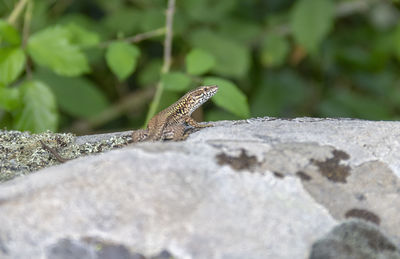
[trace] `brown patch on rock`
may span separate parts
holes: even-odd
[[[247,155],[246,151],[245,149],[241,149],[241,153],[238,157],[228,155],[224,153],[221,153],[215,156],[219,165],[228,165],[233,169],[237,171],[242,170],[248,170],[252,171],[256,168],[255,167],[259,165],[259,163],[257,160],[256,156],[252,155]]]
[[[273,172],[274,176],[278,178],[284,178],[285,176],[285,175],[279,172]]]
[[[352,217],[357,218],[363,219],[364,220],[369,221],[378,225],[380,224],[380,218],[374,213],[370,211],[363,209],[358,209],[354,208],[350,210],[349,210],[345,213],[345,217],[348,218]]]
[[[302,171],[298,171],[297,173],[296,171],[296,175],[302,180],[305,181],[309,181],[313,178],[311,176]]]
[[[346,183],[346,179],[350,174],[350,167],[345,165],[340,165],[340,161],[349,159],[349,155],[346,153],[340,150],[335,150],[331,153],[333,154],[333,158],[330,158],[324,161],[317,161],[313,159],[309,160],[318,167],[321,174],[322,175],[331,181],[336,182]]]

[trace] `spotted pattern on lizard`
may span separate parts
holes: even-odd
[[[191,126],[193,128],[203,128],[212,126],[212,124],[200,124],[191,117],[191,114],[199,107],[213,96],[214,96],[219,88],[215,85],[211,86],[201,86],[187,93],[176,102],[167,108],[155,115],[148,123],[147,129],[133,131],[132,136],[133,142],[166,140],[185,140],[188,136],[187,126]]]

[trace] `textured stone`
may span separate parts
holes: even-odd
[[[336,227],[327,235],[319,240],[313,245],[310,257],[310,259],[374,259],[378,258],[383,259],[400,259],[400,252],[394,243],[390,240],[375,226],[362,221],[351,221],[349,222],[345,222]]]
[[[289,120],[264,118],[232,122],[218,122],[214,128],[207,128],[192,134],[185,142],[141,143],[98,155],[84,157],[3,183],[0,190],[0,258],[68,258],[70,254],[104,259],[111,255],[117,258],[244,258],[306,258],[321,250],[318,242],[344,220],[355,218],[373,224],[379,236],[397,252],[400,241],[400,141],[400,123],[336,119],[321,119],[301,118]],[[108,135],[77,137],[76,144],[100,141],[111,137]],[[328,246],[340,245],[329,241]]]

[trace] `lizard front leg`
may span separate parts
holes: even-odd
[[[183,136],[184,132],[179,129],[171,128],[172,127],[167,127],[163,133],[159,140],[181,140],[181,136]],[[132,140],[134,143],[147,141],[152,140],[152,139],[148,130],[136,130],[132,132]]]
[[[192,118],[189,116],[188,115],[185,119],[185,122],[189,125],[195,128],[200,128],[211,127],[214,126],[210,123],[206,124],[200,124]]]
[[[163,140],[168,140],[179,141],[187,139],[187,136],[188,138],[190,132],[186,128],[183,124],[174,124],[166,127],[163,133]]]
[[[140,142],[144,141],[148,139],[149,133],[147,129],[146,130],[140,129],[141,130],[136,130],[132,132],[132,138],[133,142]]]

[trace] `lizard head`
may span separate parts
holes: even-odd
[[[218,86],[214,85],[212,86],[201,86],[187,93],[176,102],[174,109],[176,113],[183,115],[190,115],[200,106],[213,96],[217,92],[218,88]]]
[[[197,109],[197,108],[208,100],[214,95],[215,95],[218,89],[218,86],[214,85],[210,86],[201,86],[193,90],[186,94],[187,99],[189,103],[191,103],[192,108],[190,113]]]

